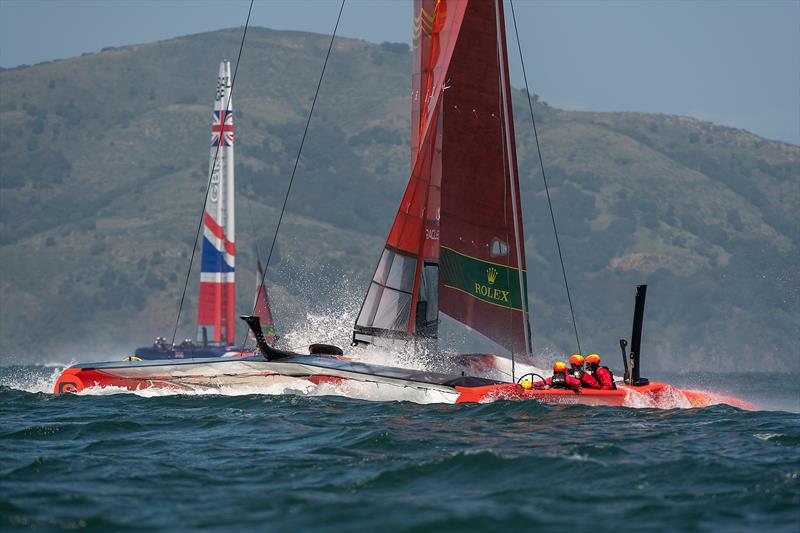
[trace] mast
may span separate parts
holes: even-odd
[[[231,96],[231,75],[229,62],[223,61],[220,65],[212,121],[209,171],[211,175],[209,192],[204,215],[202,253],[198,315],[198,341],[219,345],[233,344],[235,332],[234,311],[235,293],[234,196],[233,120]]]
[[[224,152],[225,174],[225,199],[226,203],[225,224],[225,234],[228,241],[225,245],[226,249],[230,256],[230,266],[235,269],[235,193],[234,170],[233,125],[232,95],[231,91],[232,85],[231,65],[229,61],[224,61],[225,69],[225,97],[223,104],[226,108],[224,129],[230,127],[229,141],[221,148]],[[235,341],[235,294],[236,290],[235,271],[231,271],[229,280],[225,284],[226,292],[223,305],[224,313],[224,327],[226,343],[231,346]]]

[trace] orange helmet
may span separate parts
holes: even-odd
[[[585,358],[585,362],[588,364],[599,364],[601,361],[601,357],[597,354],[590,354]]]
[[[565,372],[569,369],[568,368],[567,364],[562,361],[558,361],[554,363],[553,367],[553,371],[556,372]]]
[[[569,359],[569,361],[570,365],[575,366],[583,366],[584,362],[584,359],[582,355],[578,354],[573,354]]]

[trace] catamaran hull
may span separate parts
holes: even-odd
[[[336,386],[351,384],[365,384],[348,395],[369,399],[404,400],[422,403],[455,403],[460,394],[454,387],[433,382],[441,377],[435,374],[368,365],[343,359],[308,356],[270,362],[258,355],[227,360],[214,359],[206,360],[160,361],[86,364],[73,366],[64,370],[54,386],[54,394],[73,393],[95,387],[103,388],[114,387],[133,391],[151,388],[164,389],[180,392],[212,392],[224,389],[243,389],[282,386],[290,391],[294,389],[302,390],[309,382],[316,385],[329,384]]]
[[[413,401],[419,403],[483,403],[501,400],[535,400],[550,404],[646,407],[660,408],[701,407],[724,402],[748,410],[756,407],[746,402],[701,391],[682,390],[667,384],[654,383],[641,387],[620,386],[617,390],[606,391],[585,389],[580,392],[559,389],[527,390],[516,384],[498,383],[475,386],[452,384],[448,376],[365,364],[338,358],[299,356],[279,361],[268,361],[259,355],[228,360],[213,359],[201,360],[104,363],[78,365],[65,369],[55,384],[54,393],[76,393],[88,388],[120,388],[133,391],[153,388],[181,392],[215,392],[226,388],[255,389],[276,386],[282,391],[303,390],[310,382],[316,385],[331,384],[330,394],[369,399]]]

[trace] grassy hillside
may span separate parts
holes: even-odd
[[[115,355],[172,330],[204,191],[208,162],[209,118],[219,60],[235,57],[241,30],[232,29],[88,54],[78,58],[0,71],[0,352],[4,358],[61,359]],[[798,369],[796,344],[800,337],[799,254],[800,148],[691,118],[637,113],[595,113],[562,111],[537,102],[543,151],[584,348],[617,356],[616,340],[629,334],[634,283],[650,283],[645,335],[651,366]],[[408,178],[411,52],[403,45],[339,39],[333,53],[278,242],[278,255],[269,277],[279,328],[295,327],[308,311],[357,307]],[[239,273],[241,310],[252,302],[253,243],[268,248],[329,37],[252,28],[235,87]],[[524,94],[514,92],[535,346],[539,351],[572,350],[571,327]],[[195,272],[179,336],[192,336],[196,308]]]

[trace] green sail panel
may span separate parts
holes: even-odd
[[[448,288],[457,290],[478,300],[501,307],[519,311],[524,311],[527,307],[527,276],[523,270],[523,276],[526,294],[520,294],[518,269],[512,267],[479,259],[462,254],[450,248],[440,247],[440,266],[441,284]]]

